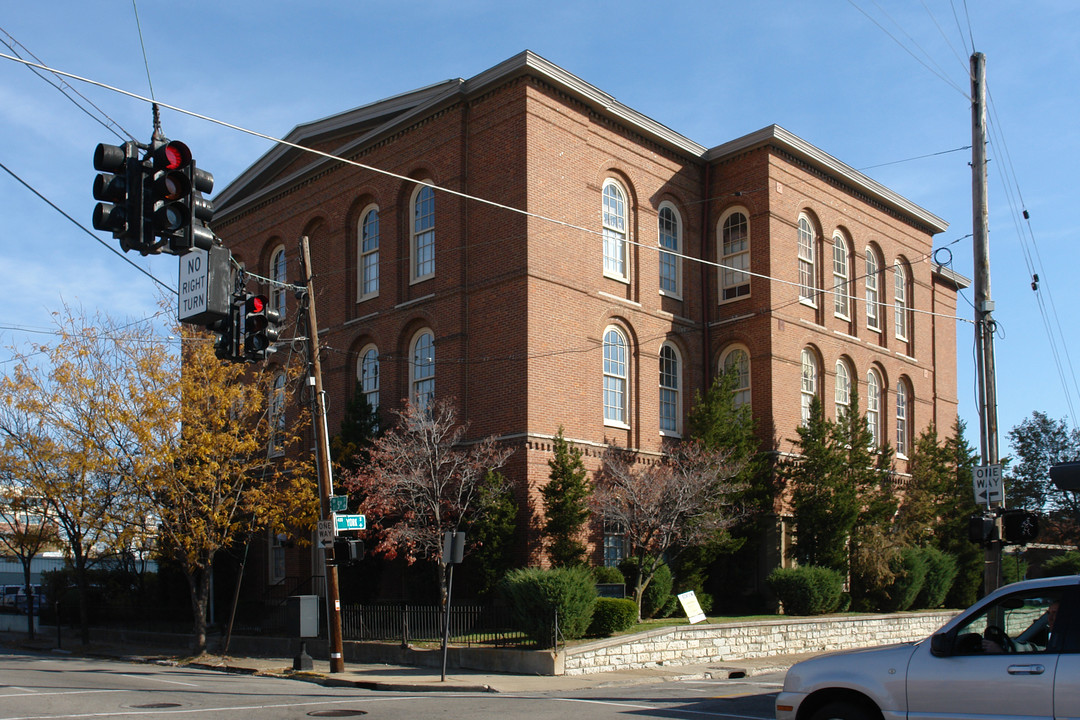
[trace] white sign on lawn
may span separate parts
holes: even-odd
[[[706,615],[704,614],[694,591],[687,591],[677,596],[688,618],[689,624],[694,624],[706,620]]]

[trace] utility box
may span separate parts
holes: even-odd
[[[288,596],[286,607],[286,631],[289,636],[302,638],[309,637],[317,637],[319,633],[319,596],[315,595]]]

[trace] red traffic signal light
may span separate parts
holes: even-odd
[[[213,190],[213,176],[208,172],[197,169],[190,150],[185,143],[178,141],[165,141],[152,149],[149,155],[153,170],[153,179],[151,185],[151,210],[155,234],[168,240],[170,249],[174,254],[183,255],[195,247],[208,249],[213,245],[214,233],[205,225],[213,218],[213,204],[201,196]]]
[[[244,305],[244,351],[248,358],[254,360],[265,356],[266,350],[279,338],[279,331],[277,327],[281,317],[279,312],[271,308],[267,297],[263,295],[251,295],[246,298]]]

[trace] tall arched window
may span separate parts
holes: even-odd
[[[628,278],[628,265],[627,232],[628,224],[626,194],[619,184],[609,178],[603,186],[602,223],[603,229],[604,275],[624,280]]]
[[[898,259],[894,264],[894,326],[896,339],[907,340],[908,334],[908,309],[907,276],[903,265]]]
[[[661,250],[659,254],[660,281],[660,293],[681,298],[681,286],[682,264],[680,255],[683,251],[682,244],[682,227],[680,218],[678,213],[670,203],[663,203],[660,208],[658,216],[658,239]]]
[[[736,347],[727,351],[720,363],[725,373],[733,370],[736,374],[736,380],[732,389],[734,407],[740,407],[751,403],[750,366],[749,354],[744,348]]]
[[[359,243],[359,299],[365,299],[377,296],[379,291],[379,247],[380,241],[379,218],[379,210],[377,206],[371,206],[362,213],[359,225],[358,239]]]
[[[800,301],[812,305],[816,305],[815,258],[815,235],[813,227],[809,219],[804,215],[800,215],[798,223],[798,248],[800,295]]]
[[[272,457],[281,455],[284,451],[286,420],[285,414],[286,400],[286,379],[284,373],[279,373],[274,378],[269,405],[271,434],[269,453]]]
[[[903,377],[898,382],[896,388],[896,452],[900,455],[907,456],[909,452],[909,445],[910,397],[907,383]]]
[[[721,300],[730,300],[750,294],[750,277],[747,272],[750,266],[749,225],[748,218],[743,212],[735,210],[722,220],[721,229],[721,267],[720,272]]]
[[[358,370],[358,377],[363,395],[369,407],[375,409],[379,407],[380,379],[380,370],[378,348],[373,345],[368,345],[361,353]]]
[[[432,331],[425,329],[417,334],[413,341],[410,356],[410,366],[411,400],[421,411],[426,410],[434,395],[435,385],[435,351]]]
[[[834,235],[833,256],[833,274],[834,314],[838,317],[847,319],[850,314],[848,247],[846,240],[842,234],[838,232]]]
[[[629,356],[627,341],[621,330],[610,326],[605,332],[603,346],[603,395],[604,419],[606,424],[627,425],[628,407]]]
[[[812,401],[817,396],[818,388],[818,365],[815,353],[810,348],[803,348],[801,355],[801,419],[803,425],[809,425]]]
[[[866,317],[867,327],[872,330],[880,331],[880,319],[879,315],[880,295],[879,275],[881,264],[874,248],[867,246],[865,257],[865,285]]]
[[[835,365],[835,416],[837,421],[843,420],[847,415],[850,409],[851,397],[851,383],[852,373],[846,361],[840,358]]]
[[[867,400],[866,421],[871,437],[871,446],[875,448],[881,446],[882,437],[881,408],[882,402],[881,394],[882,382],[880,376],[876,370],[871,367],[867,376]]]
[[[284,286],[287,282],[287,264],[285,250],[283,246],[275,249],[271,256],[270,271],[270,276],[273,281],[280,284],[275,285],[271,291],[271,307],[278,312],[283,322],[285,318],[286,300],[286,290]]]
[[[661,347],[659,360],[660,424],[661,434],[668,434],[677,435],[680,430],[681,408],[681,365],[679,353],[673,345],[666,343]]]
[[[431,185],[419,185],[414,192],[411,207],[412,222],[411,239],[411,258],[412,280],[417,281],[433,277],[435,269],[435,193]],[[430,179],[423,181],[430,184]]]

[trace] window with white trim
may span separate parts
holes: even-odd
[[[379,207],[371,206],[362,213],[359,225],[358,239],[359,249],[359,299],[365,299],[377,296],[379,292],[379,247],[380,241],[379,218]]]
[[[880,446],[882,438],[881,414],[882,408],[881,390],[882,386],[881,378],[876,369],[872,368],[868,371],[867,380],[867,400],[866,421],[871,437],[871,447],[876,448]]]
[[[285,409],[286,405],[286,379],[284,373],[279,373],[274,377],[269,404],[271,436],[269,446],[269,456],[274,457],[281,456],[284,452],[286,421]]]
[[[663,294],[681,298],[681,283],[682,267],[680,255],[683,251],[682,246],[682,230],[680,217],[676,209],[669,203],[663,203],[659,209],[658,218],[658,235],[659,245],[661,249],[659,253],[660,291]]]
[[[842,359],[838,359],[835,368],[835,415],[837,422],[842,421],[850,410],[851,396],[851,383],[852,373],[846,361]]]
[[[732,389],[734,406],[739,407],[751,403],[750,366],[749,354],[743,347],[734,347],[726,352],[721,361],[721,366],[725,372],[736,370],[736,381]]]
[[[876,331],[880,331],[879,308],[880,304],[879,285],[879,274],[881,265],[876,252],[872,247],[867,247],[865,257],[865,286],[866,316],[867,328]]]
[[[680,430],[681,409],[680,376],[681,363],[679,354],[676,348],[668,342],[661,346],[659,361],[660,422],[660,434],[678,435]]]
[[[410,353],[410,399],[418,409],[422,411],[426,410],[434,395],[435,385],[435,353],[433,333],[426,329],[419,332],[413,340]]]
[[[732,212],[721,222],[721,300],[726,301],[749,295],[750,291],[750,277],[748,272],[750,264],[749,227],[748,217],[742,212],[737,210]]]
[[[818,391],[818,362],[815,354],[810,348],[804,348],[801,353],[801,421],[804,426],[809,424],[811,413],[812,402]]]
[[[380,392],[380,370],[379,355],[377,347],[373,345],[369,345],[362,351],[358,366],[358,378],[362,392],[367,404],[372,409],[379,408]]]
[[[411,231],[411,277],[414,282],[432,277],[435,271],[435,193],[431,185],[419,185],[414,192],[411,205],[412,226]],[[430,179],[423,181],[430,184]]]
[[[896,339],[907,340],[908,334],[908,310],[907,287],[907,275],[903,265],[898,259],[894,264],[894,327]]]
[[[798,249],[799,291],[800,301],[816,307],[815,256],[815,235],[813,227],[810,221],[805,215],[800,215],[798,223]]]
[[[610,327],[605,331],[603,345],[603,400],[605,424],[627,426],[628,410],[629,355],[627,339],[618,328]]]
[[[845,237],[840,233],[836,233],[834,237],[833,254],[833,275],[834,313],[837,317],[848,319],[850,315],[850,299],[849,278],[848,247]]]
[[[628,279],[628,224],[626,194],[622,187],[613,180],[608,179],[603,186],[602,222],[603,233],[604,275],[622,280]]]
[[[270,267],[270,278],[276,283],[271,290],[270,299],[271,308],[279,313],[281,321],[285,320],[286,298],[286,290],[284,286],[287,282],[287,262],[284,246],[278,248],[272,253]]]
[[[907,456],[909,452],[909,418],[910,400],[907,382],[902,378],[897,382],[896,393],[896,450],[898,455]]]

